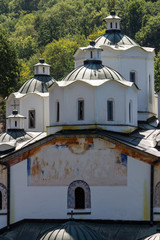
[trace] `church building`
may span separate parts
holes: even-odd
[[[158,117],[158,98],[154,91],[154,49],[140,46],[127,36],[120,32],[120,19],[113,10],[110,16],[106,17],[107,29],[105,34],[94,41],[90,42],[89,46],[79,48],[75,53],[75,68],[59,82],[50,76],[50,66],[42,59],[34,67],[34,77],[25,82],[18,92],[13,93],[7,98],[6,107],[7,131],[0,135],[0,230],[24,220],[62,220],[67,221],[71,219],[87,221],[147,222],[152,224],[160,219],[160,131]],[[56,232],[48,233],[36,239],[48,239]],[[146,231],[143,236],[142,232],[136,239],[141,239],[151,233]],[[102,239],[96,236],[88,239]],[[78,227],[73,223],[71,227]]]

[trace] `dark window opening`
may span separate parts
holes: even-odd
[[[2,192],[0,190],[0,210],[2,210]]]
[[[45,67],[43,67],[43,73],[45,73]]]
[[[93,58],[93,52],[92,51],[90,52],[91,58]]]
[[[134,82],[135,84],[135,72],[130,72],[130,82]]]
[[[107,116],[108,121],[113,121],[113,101],[112,100],[108,100],[107,103],[107,115],[108,117]]]
[[[116,29],[118,25],[117,24],[116,22]]]
[[[149,102],[152,103],[152,89],[151,80],[151,76],[149,74]]]
[[[130,101],[129,106],[129,121],[131,124],[132,118],[132,103]]]
[[[57,117],[56,121],[59,122],[60,118],[60,105],[58,101],[57,104]]]
[[[15,127],[17,127],[17,121],[15,121]]]
[[[110,28],[112,28],[112,21],[110,24]]]
[[[78,120],[84,120],[84,100],[78,100]]]
[[[29,128],[35,128],[35,110],[29,110]]]
[[[85,194],[84,190],[80,187],[77,187],[75,190],[75,209],[84,209],[85,207]]]

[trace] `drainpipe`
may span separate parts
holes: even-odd
[[[150,206],[150,223],[153,224],[153,220],[154,222],[153,217],[153,204],[154,190],[154,166],[158,163],[160,162],[160,158],[157,160],[152,162],[151,165],[151,182],[150,183],[151,187],[150,198],[150,203],[151,201]]]
[[[153,224],[153,201],[154,187],[154,162],[152,162],[151,165],[151,177],[150,186],[151,184],[150,189],[151,187],[150,196],[150,224]]]
[[[0,162],[0,165],[5,166],[6,166],[7,170],[7,227],[9,230],[10,226],[10,165],[6,163]]]

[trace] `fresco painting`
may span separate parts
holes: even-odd
[[[73,181],[82,179],[87,182],[91,186],[120,186],[127,185],[127,156],[114,149],[114,145],[102,140],[94,139],[92,143],[85,140],[84,138],[79,139],[79,144],[73,142],[72,144],[63,144],[60,142],[53,145],[49,144],[40,149],[35,155],[27,159],[28,186],[65,186],[69,185]]]

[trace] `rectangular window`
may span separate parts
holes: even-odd
[[[35,128],[35,110],[29,110],[29,128]]]
[[[136,83],[135,82],[135,72],[130,72],[130,82]]]
[[[113,101],[112,100],[108,100],[107,103],[107,120],[109,121],[113,121]]]
[[[78,120],[84,120],[84,100],[78,100]]]
[[[56,109],[57,107],[57,116],[56,121],[59,122],[60,118],[60,106],[59,102],[55,103],[57,104]]]

